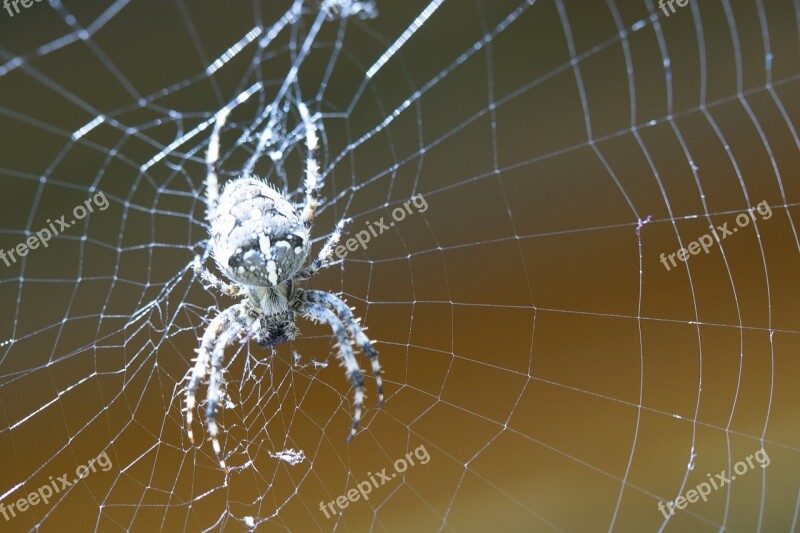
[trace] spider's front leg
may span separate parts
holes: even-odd
[[[211,368],[209,378],[206,409],[206,423],[214,451],[223,470],[228,471],[221,453],[221,448],[218,437],[218,427],[216,422],[217,408],[220,402],[223,384],[223,370],[224,350],[233,343],[240,334],[252,325],[252,319],[241,320],[244,316],[231,323],[229,327],[221,334],[217,343],[214,347],[211,358]]]
[[[381,369],[377,351],[372,344],[372,341],[368,338],[360,324],[360,319],[355,318],[350,308],[346,303],[336,296],[326,292],[314,290],[303,290],[299,297],[307,301],[324,306],[334,311],[346,326],[356,343],[370,360],[373,374],[376,381],[376,387],[378,395],[378,407],[382,407],[384,396],[381,374]]]
[[[364,383],[360,368],[357,362],[345,327],[336,315],[324,306],[304,300],[298,300],[297,309],[299,313],[315,321],[329,323],[338,342],[339,354],[348,377],[352,383],[355,390],[354,397],[354,412],[351,430],[347,438],[347,442],[351,441],[357,430],[361,418],[364,394]]]
[[[211,352],[218,343],[221,335],[229,326],[236,315],[237,310],[235,305],[217,315],[209,324],[202,338],[201,343],[195,363],[190,375],[186,391],[186,419],[188,435],[191,442],[194,443],[194,438],[192,426],[194,410],[196,403],[196,394],[202,380],[206,375],[209,369]]]
[[[187,424],[190,441],[194,443],[192,428],[193,414],[196,402],[195,397],[201,381],[208,369],[209,377],[206,411],[206,420],[210,438],[216,455],[222,468],[227,471],[225,462],[221,455],[221,449],[218,439],[218,427],[216,421],[217,407],[221,398],[224,350],[229,346],[244,332],[252,328],[255,318],[250,313],[245,301],[225,310],[212,321],[205,333],[202,340],[195,366],[192,371],[189,383],[187,387]]]

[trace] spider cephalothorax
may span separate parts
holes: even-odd
[[[196,393],[203,378],[209,374],[206,416],[210,439],[222,467],[226,468],[219,443],[216,415],[222,392],[222,374],[224,350],[238,339],[252,339],[267,348],[297,337],[296,316],[330,324],[338,344],[339,355],[355,390],[353,421],[348,441],[355,435],[360,420],[364,395],[361,371],[352,348],[357,345],[371,360],[380,406],[384,400],[377,353],[350,309],[341,299],[331,293],[297,288],[294,282],[308,279],[327,264],[340,237],[344,221],[340,222],[316,258],[305,267],[310,249],[310,234],[317,203],[318,169],[316,160],[317,136],[307,109],[302,103],[298,106],[305,129],[308,157],[306,165],[305,200],[300,211],[270,184],[253,177],[242,177],[229,183],[219,196],[216,170],[219,151],[219,133],[235,102],[218,112],[207,155],[207,202],[211,251],[218,268],[231,283],[220,280],[196,261],[195,266],[204,280],[225,294],[241,298],[239,302],[221,312],[209,324],[202,338],[195,365],[190,373],[186,399],[188,434],[193,443],[192,424]]]

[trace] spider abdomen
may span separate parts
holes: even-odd
[[[276,286],[293,277],[306,261],[309,245],[309,237],[300,215],[293,205],[277,191],[265,182],[255,178],[241,178],[230,183],[221,194],[215,216],[211,222],[211,241],[214,257],[221,271],[230,279],[247,286]]]

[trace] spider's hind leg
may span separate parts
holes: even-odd
[[[219,197],[219,181],[218,177],[219,165],[220,143],[220,132],[225,123],[232,109],[229,104],[218,112],[216,116],[206,155],[206,204],[207,208],[206,217],[210,225],[215,216],[217,206]]]
[[[307,106],[302,102],[298,102],[298,109],[306,131],[306,147],[308,152],[307,156],[305,178],[304,186],[305,190],[305,201],[301,217],[306,228],[310,228],[314,220],[318,201],[319,175],[319,164],[317,160],[317,153],[319,146],[319,141],[316,129],[310,117]]]
[[[218,177],[220,149],[220,133],[233,109],[245,101],[256,92],[257,87],[254,86],[240,94],[216,113],[214,121],[214,126],[209,140],[209,144],[206,156],[206,167],[207,173],[205,181],[206,191],[206,197],[205,201],[207,209],[206,216],[208,223],[211,224],[216,212],[219,196],[219,181]]]

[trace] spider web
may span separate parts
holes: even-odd
[[[6,506],[106,452],[112,464],[0,525],[11,530],[444,530],[796,530],[800,509],[798,285],[800,7],[798,0],[691,1],[668,16],[652,1],[497,0],[212,2],[49,1],[0,18],[1,147],[0,248],[9,250],[102,190],[110,203],[8,267],[0,263],[0,450],[4,456],[0,499]],[[380,411],[369,375],[362,431],[347,445],[352,396],[328,329],[300,321],[301,337],[272,351],[247,342],[227,349],[221,445],[231,472],[221,472],[209,443],[189,444],[183,414],[186,376],[208,320],[234,301],[204,289],[191,265],[207,253],[204,195],[205,155],[215,115],[238,98],[221,138],[220,180],[253,172],[301,202],[305,132],[297,104],[306,104],[321,137],[322,203],[313,230],[316,251],[340,219],[349,218],[345,240],[420,193],[428,204],[305,284],[346,297],[379,349],[387,398]],[[668,272],[659,260],[763,201],[773,213]],[[771,465],[753,470],[667,519],[657,508],[764,447]],[[422,445],[430,456],[328,519],[320,509]]]

